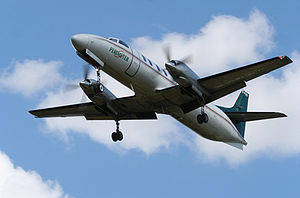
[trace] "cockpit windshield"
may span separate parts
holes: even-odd
[[[119,43],[123,45],[128,48],[130,47],[124,42],[125,41],[120,40],[119,39]]]
[[[110,40],[114,42],[118,43],[128,48],[130,47],[123,41],[119,39],[110,37],[107,39]]]

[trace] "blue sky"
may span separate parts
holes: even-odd
[[[135,197],[196,197],[203,196],[218,197],[222,196],[243,197],[265,196],[272,197],[298,197],[300,193],[300,150],[299,145],[300,137],[297,125],[299,107],[295,107],[299,98],[298,89],[300,73],[300,47],[299,43],[300,27],[299,1],[209,1],[205,2],[193,1],[99,1],[12,1],[1,1],[0,11],[1,37],[0,82],[1,106],[0,159],[0,197]],[[167,41],[178,38],[173,47],[174,55],[180,58],[189,53],[193,53],[195,70],[201,75],[226,69],[228,65],[237,66],[284,54],[294,58],[293,69],[283,69],[266,78],[260,78],[249,83],[250,102],[254,110],[284,111],[290,115],[288,119],[253,123],[247,129],[249,149],[239,153],[235,150],[203,139],[166,116],[162,116],[158,122],[126,123],[121,125],[130,141],[116,144],[111,143],[109,138],[114,126],[113,122],[105,122],[92,123],[81,120],[64,119],[46,121],[41,119],[35,119],[26,112],[38,106],[54,104],[58,105],[71,101],[81,101],[81,91],[66,96],[61,93],[61,85],[70,81],[79,82],[84,62],[77,56],[70,42],[70,37],[78,33],[90,33],[105,36],[115,36],[133,45],[146,55],[160,64],[163,56],[158,54],[156,47]],[[226,33],[234,36],[234,44],[243,43],[237,49],[223,40],[214,42],[221,35],[213,33]],[[22,75],[18,73],[28,66],[40,66],[45,73],[35,81],[36,69]],[[222,101],[226,105],[231,105],[237,95],[233,94]],[[144,141],[138,141],[141,127],[147,132]],[[182,45],[186,44],[196,50],[191,52]],[[243,40],[235,40],[239,36],[246,38],[246,44]],[[204,47],[198,46],[198,37]],[[240,28],[231,30],[232,24]],[[207,56],[201,57],[206,51],[210,52]],[[207,45],[207,41],[213,42],[213,46]],[[252,32],[247,36],[243,31]]]

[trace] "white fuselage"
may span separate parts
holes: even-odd
[[[131,89],[133,88],[136,95],[141,95],[145,97],[150,97],[156,94],[156,90],[160,90],[177,85],[169,73],[163,67],[158,67],[155,63],[148,59],[135,49],[125,46],[120,43],[98,36],[92,35],[78,35],[85,39],[82,46],[73,46],[79,51],[84,48],[88,49],[102,61],[106,64],[100,69],[102,70],[126,86]],[[200,108],[194,110],[185,114],[180,111],[167,110],[165,113],[170,115],[200,135],[206,138],[217,141],[237,143],[247,144],[243,138],[240,135],[233,123],[223,111],[214,105],[208,103],[204,109],[209,118],[208,123],[202,124],[198,124],[197,117],[201,112]]]

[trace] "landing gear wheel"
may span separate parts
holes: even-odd
[[[123,139],[123,135],[122,132],[118,131],[117,134],[119,142],[120,141],[124,140]]]
[[[117,132],[113,132],[111,136],[113,141],[116,142],[118,141],[118,136]]]
[[[104,91],[104,87],[100,82],[99,87],[100,92],[103,92]]]
[[[207,114],[205,113],[203,114],[202,115],[202,119],[204,123],[207,123],[209,119]]]
[[[113,132],[111,136],[113,141],[115,142],[119,141],[122,141],[123,139],[123,135],[121,131],[117,131],[119,132]]]
[[[123,139],[123,134],[119,129],[119,120],[116,120],[116,124],[117,128],[116,127],[116,132],[113,132],[111,138],[112,136],[112,140],[115,142],[124,140]]]
[[[197,115],[197,120],[199,124],[206,123],[207,123],[209,119],[207,114],[205,113]]]
[[[197,120],[199,124],[202,124],[203,123],[203,119],[201,114],[197,115]]]

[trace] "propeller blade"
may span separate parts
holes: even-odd
[[[84,103],[88,101],[88,99],[86,95],[86,94],[83,93],[81,100],[81,103]]]
[[[180,60],[182,62],[186,64],[193,62],[192,61],[192,55],[189,55],[185,57]]]
[[[89,64],[85,64],[83,68],[83,72],[84,76],[83,75],[85,81],[88,77],[90,69]]]
[[[89,64],[85,64],[84,66],[83,64],[83,74],[84,80],[87,80],[88,76],[89,76],[90,70]],[[67,84],[64,88],[65,91],[71,91],[76,89],[80,87],[79,85],[75,84]]]
[[[171,52],[170,47],[171,46],[167,45],[163,47],[163,51],[166,59],[168,63],[169,62],[171,61]]]
[[[64,88],[65,91],[71,91],[76,89],[80,87],[79,86],[74,84],[67,84]]]

